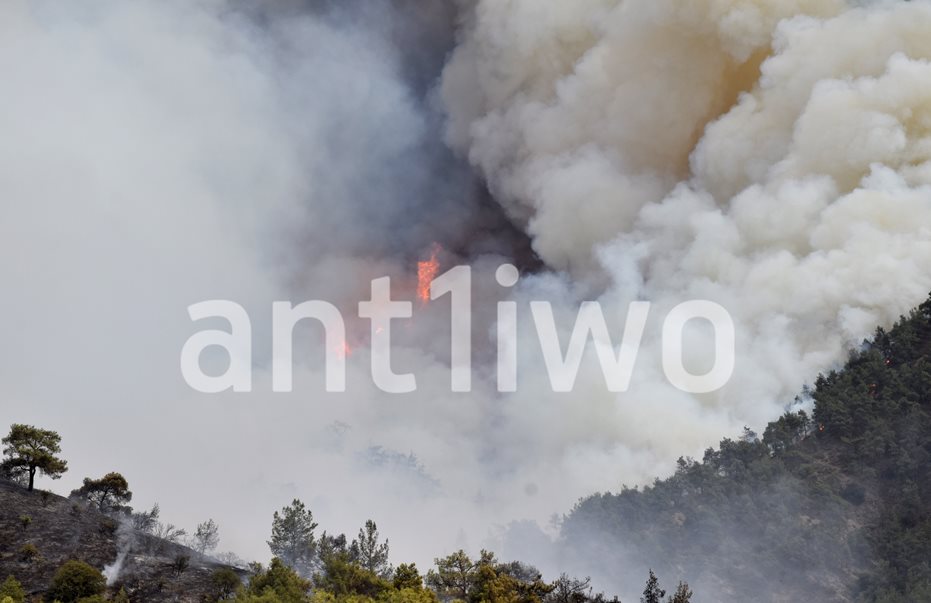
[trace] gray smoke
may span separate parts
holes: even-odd
[[[840,0],[702,0],[685,6],[674,0],[544,0],[413,3],[179,1],[13,2],[0,6],[0,104],[1,282],[5,285],[0,327],[9,344],[0,348],[0,422],[25,421],[61,430],[72,470],[60,488],[110,469],[125,473],[141,506],[160,500],[164,515],[189,528],[208,515],[224,526],[224,547],[262,559],[272,511],[300,496],[329,530],[353,532],[371,516],[391,540],[395,559],[422,563],[454,547],[504,546],[512,519],[533,543],[554,534],[548,518],[590,492],[647,481],[672,469],[674,459],[775,417],[807,378],[843,359],[844,349],[919,300],[931,289],[927,160],[929,3],[875,3],[856,8]],[[395,370],[416,370],[420,390],[410,396],[386,396],[371,386],[363,324],[354,324],[349,394],[323,395],[317,332],[303,329],[293,396],[269,393],[270,302],[322,298],[349,310],[368,295],[369,279],[391,275],[396,297],[410,299],[417,263],[436,241],[444,246],[444,266],[468,259],[476,267],[476,390],[469,396],[449,394],[447,318],[439,304],[420,309],[411,325],[400,330]],[[551,300],[562,325],[570,326],[580,301],[598,296],[609,313],[636,298],[655,302],[631,393],[608,395],[596,363],[585,366],[573,397],[550,392],[524,301]],[[657,322],[675,303],[697,297],[722,302],[738,321],[740,365],[730,386],[716,394],[694,398],[668,386],[659,367]],[[205,397],[186,388],[178,369],[179,348],[194,331],[185,307],[206,299],[233,299],[248,308],[255,329],[255,393]],[[519,393],[502,397],[495,392],[492,331],[496,300],[508,295],[521,302],[521,380]],[[549,269],[526,277],[511,294],[494,285],[493,270],[503,258],[536,269],[538,255]]]

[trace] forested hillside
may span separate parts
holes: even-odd
[[[525,563],[500,560],[485,550],[476,556],[460,551],[438,559],[424,574],[413,564],[391,565],[387,540],[381,539],[374,521],[368,521],[355,538],[319,531],[310,509],[297,499],[271,517],[271,565],[250,564],[215,554],[219,527],[208,519],[187,539],[183,530],[159,520],[158,510],[132,511],[128,481],[116,472],[89,479],[67,499],[33,488],[36,473],[57,477],[70,468],[60,454],[58,433],[25,425],[13,425],[4,442],[3,481],[0,485],[0,575],[0,602],[28,601],[215,601],[321,603],[603,603],[609,599],[591,587],[629,590],[649,576],[641,601],[687,603],[695,590],[694,601],[841,601],[904,603],[931,601],[931,424],[931,298],[887,332],[881,329],[851,355],[843,369],[821,376],[796,399],[796,407],[768,425],[761,435],[747,429],[738,440],[726,439],[699,460],[681,458],[675,474],[648,487],[594,495],[581,501],[562,522],[561,555],[567,568],[595,579],[545,576]],[[669,586],[683,579],[674,592],[665,593],[652,570]]]
[[[723,601],[861,601],[889,603],[931,601],[931,312],[930,299],[888,331],[878,329],[873,339],[851,355],[843,369],[820,377],[795,402],[813,402],[813,411],[794,410],[769,424],[761,436],[747,429],[738,440],[724,439],[718,449],[708,449],[701,460],[680,459],[676,474],[649,487],[595,495],[581,501],[565,519],[562,530],[567,550],[605,578],[652,563],[673,576],[687,571],[697,591]]]
[[[388,540],[382,538],[375,522],[368,519],[355,538],[319,530],[312,512],[298,498],[271,516],[270,563],[247,562],[230,553],[219,554],[220,527],[210,518],[191,532],[161,520],[159,506],[135,512],[128,503],[133,499],[127,479],[113,471],[98,479],[88,478],[67,498],[34,487],[37,473],[56,478],[69,469],[67,460],[61,458],[58,432],[15,423],[2,441],[4,458],[0,466],[0,603],[72,603],[137,602],[207,603],[221,601],[256,603],[620,603],[594,591],[588,578],[575,579],[564,574],[546,579],[536,568],[518,561],[503,561],[487,550],[473,556],[461,550],[434,560],[434,567],[422,573],[414,563],[392,564]],[[682,581],[668,595],[651,570],[642,593],[645,603],[689,603],[693,591]]]

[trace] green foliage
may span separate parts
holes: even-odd
[[[679,582],[676,590],[669,600],[669,603],[690,603],[693,593],[687,583]]]
[[[556,589],[556,585],[544,583],[540,574],[535,568],[515,562],[509,563],[500,563],[489,551],[482,551],[478,560],[473,561],[464,551],[460,550],[447,557],[435,560],[437,570],[428,572],[426,582],[443,601],[466,601],[470,603],[539,603],[548,597]]]
[[[29,563],[38,560],[40,557],[40,553],[37,547],[31,543],[26,543],[19,548],[18,555],[19,559],[23,562]]]
[[[258,595],[244,591],[240,591],[234,600],[237,603],[284,603],[284,600],[271,591]],[[310,599],[301,599],[301,601],[310,601]]]
[[[10,601],[10,603],[23,603],[25,600],[25,591],[20,583],[14,576],[10,575],[0,585],[0,600],[6,601],[7,597]]]
[[[315,590],[312,598],[314,603],[439,603],[436,594],[432,591],[423,587],[423,582],[415,564],[402,564],[394,574],[393,579],[389,581],[359,564],[350,554],[348,549],[334,554],[327,555],[322,561],[322,571],[315,576]]]
[[[19,519],[21,526],[24,531],[28,529],[32,522],[31,516],[23,514]]]
[[[76,560],[70,560],[60,567],[55,574],[50,587],[46,594],[46,600],[51,601],[57,600],[63,603],[72,603],[84,598],[105,593],[106,579],[97,569],[84,562]]]
[[[119,592],[111,598],[111,603],[130,603],[129,597],[124,588],[121,587]]]
[[[466,600],[474,585],[476,565],[462,549],[444,558],[435,559],[436,569],[428,572],[426,579],[427,585],[435,591],[443,601],[460,600]]]
[[[366,597],[375,598],[392,588],[392,584],[378,575],[354,562],[346,555],[329,555],[323,562],[323,571],[314,577],[316,586],[340,598],[355,595]]]
[[[241,585],[241,581],[237,573],[233,570],[229,568],[218,568],[211,574],[211,588],[215,600],[219,601],[228,599],[235,594]]]
[[[641,567],[645,560],[658,564],[658,571],[674,573],[683,568],[726,584],[734,601],[756,600],[761,589],[785,591],[781,595],[823,600],[892,601],[920,601],[931,580],[926,561],[931,559],[931,481],[931,299],[886,331],[880,328],[873,339],[851,354],[844,368],[818,377],[813,388],[806,388],[795,402],[814,403],[811,414],[802,411],[788,412],[767,426],[760,441],[751,433],[736,441],[725,438],[717,449],[708,449],[701,460],[681,459],[675,475],[640,490],[627,488],[616,494],[597,494],[581,501],[562,524],[568,555],[586,555],[602,574],[616,572],[618,567]],[[851,584],[848,576],[859,573],[859,580]],[[793,580],[779,580],[775,576],[798,576]]]
[[[330,535],[325,530],[315,544],[315,564],[319,567],[322,563],[322,561],[332,556],[339,556],[337,555],[349,556],[350,554],[346,536],[344,534],[334,535]]]
[[[795,445],[811,433],[811,421],[806,412],[802,410],[795,413],[787,412],[777,420],[769,424],[764,431],[763,442],[774,455],[785,455]]]
[[[248,601],[252,603],[306,603],[309,599],[309,594],[311,583],[297,574],[297,572],[278,558],[274,558],[266,571],[253,575],[248,586],[237,601]]]
[[[548,593],[552,591],[552,586],[546,584],[541,580],[539,575],[532,581],[526,582],[509,573],[492,560],[479,562],[472,592],[469,593],[469,602],[474,603],[540,603]]]
[[[273,555],[303,575],[309,576],[312,571],[316,553],[316,544],[314,532],[318,524],[314,522],[312,513],[299,499],[294,499],[289,507],[285,507],[279,512],[274,512],[271,539],[267,542]]]
[[[353,560],[366,570],[383,578],[388,578],[393,571],[388,561],[389,555],[389,545],[387,540],[383,543],[379,543],[379,536],[376,524],[371,520],[367,520],[363,528],[359,530],[358,538],[353,541],[350,547],[350,554]]]
[[[589,599],[589,593],[591,590],[591,578],[579,579],[574,579],[564,573],[552,584],[553,589],[547,597],[547,603],[586,603]]]
[[[649,576],[642,596],[640,599],[641,603],[663,603],[662,599],[667,592],[659,587],[658,579],[652,569],[649,572]]]
[[[132,493],[129,489],[128,481],[119,473],[111,472],[99,479],[84,478],[82,487],[71,492],[71,498],[83,498],[98,508],[101,512],[124,510],[132,498]]]
[[[401,588],[387,591],[381,595],[378,601],[381,603],[438,603],[438,599],[433,591],[422,588]]]
[[[410,564],[403,564],[399,565],[395,572],[392,583],[393,587],[398,590],[407,589],[421,589],[423,586],[423,580],[414,562]]]
[[[34,489],[35,473],[40,472],[53,479],[58,479],[67,469],[67,462],[57,457],[60,452],[60,435],[56,432],[22,424],[13,424],[8,435],[2,439],[4,460],[0,465],[0,470],[11,477],[24,479],[30,492]]]

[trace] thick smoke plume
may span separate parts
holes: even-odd
[[[271,513],[297,496],[305,500],[323,526],[352,533],[370,516],[391,540],[395,557],[421,562],[452,548],[490,546],[506,557],[542,547],[549,517],[588,493],[646,481],[745,425],[758,427],[781,412],[808,378],[842,360],[846,348],[923,298],[931,288],[931,65],[931,4],[829,0],[484,0],[456,3],[281,2],[268,4],[204,1],[57,3],[14,0],[0,6],[0,129],[4,303],[0,329],[13,344],[0,348],[0,420],[38,423],[61,430],[73,470],[64,481],[116,469],[128,476],[140,505],[160,501],[166,516],[189,527],[209,516],[224,526],[224,544],[248,556],[263,558]],[[297,330],[307,345],[291,397],[269,394],[270,302],[321,298],[350,309],[368,295],[369,279],[391,275],[399,297],[413,298],[417,266],[436,241],[443,267],[470,260],[476,272],[476,380],[471,396],[449,394],[447,317],[439,306],[420,308],[394,356],[397,370],[417,371],[419,391],[409,396],[386,396],[370,385],[364,327],[354,324],[348,395],[323,396],[317,332]],[[597,364],[587,363],[572,397],[551,393],[524,301],[551,300],[567,330],[581,301],[598,298],[610,314],[635,299],[655,303],[630,393],[608,395]],[[689,397],[668,385],[659,367],[658,322],[669,308],[692,297],[718,300],[736,319],[740,362],[730,385],[716,394]],[[239,301],[251,312],[255,336],[255,394],[197,396],[181,382],[177,354],[194,329],[185,312],[188,304],[218,298]],[[494,302],[507,295],[490,276],[502,258],[533,266],[538,256],[548,269],[526,276],[512,294],[521,304],[521,369],[518,393],[501,397],[494,389]],[[707,333],[697,331],[690,348],[697,371],[707,364]]]
[[[588,487],[616,486],[621,479],[639,482],[678,454],[749,425],[757,428],[781,412],[808,379],[837,363],[878,324],[887,325],[931,290],[931,170],[931,87],[931,47],[924,32],[931,23],[931,4],[926,2],[756,1],[678,1],[498,2],[478,2],[467,18],[463,39],[445,69],[441,92],[450,115],[447,137],[486,178],[496,199],[532,237],[534,250],[551,267],[567,275],[570,285],[545,276],[525,283],[526,293],[565,291],[563,298],[576,301],[595,295],[610,304],[646,298],[661,312],[689,298],[711,299],[725,305],[737,322],[739,364],[733,381],[720,393],[699,397],[680,395],[662,381],[655,342],[642,353],[633,391],[614,400],[592,386],[570,407],[540,405],[542,393],[525,390],[504,405],[515,416],[538,415],[538,429],[560,424],[564,429],[533,452],[549,462]]]

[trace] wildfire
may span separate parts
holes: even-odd
[[[441,250],[439,244],[434,244],[429,260],[418,262],[418,277],[417,296],[423,304],[430,302],[430,292],[431,284],[438,274],[440,266],[438,259],[438,255]]]
[[[339,358],[343,358],[344,359],[352,355],[353,349],[348,342],[345,341],[337,348],[336,352]]]

